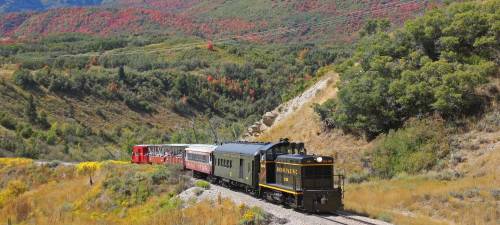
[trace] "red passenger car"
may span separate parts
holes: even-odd
[[[217,146],[215,145],[190,145],[186,150],[186,156],[185,163],[186,169],[190,169],[193,170],[193,175],[203,177],[213,174],[212,167],[212,153]]]
[[[175,164],[184,166],[184,162],[185,150],[189,145],[185,144],[163,144],[161,145],[138,145],[133,147],[132,159],[132,163],[136,163],[141,164],[145,163],[156,164]]]
[[[142,164],[146,164],[149,163],[148,153],[148,149],[147,145],[137,145],[133,147],[132,157],[131,162],[132,160],[132,163]]]

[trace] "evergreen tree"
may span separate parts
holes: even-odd
[[[33,124],[37,122],[37,112],[36,105],[35,103],[32,95],[30,95],[26,104],[24,113],[29,122]]]
[[[39,125],[44,129],[46,129],[50,128],[50,123],[48,122],[47,115],[45,112],[41,112],[39,116],[38,121]]]
[[[126,75],[124,70],[124,66],[122,64],[119,68],[118,74],[118,78],[120,81],[124,81],[126,79]]]

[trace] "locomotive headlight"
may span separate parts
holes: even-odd
[[[320,163],[322,162],[322,157],[317,157],[316,160],[319,164]]]

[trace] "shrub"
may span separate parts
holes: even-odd
[[[28,190],[28,186],[22,181],[18,180],[11,180],[7,185],[7,187],[0,192],[0,208],[10,200],[20,195]]]
[[[26,139],[30,138],[32,136],[33,132],[32,127],[29,125],[23,125],[25,126],[20,126],[18,132],[20,136]]]
[[[47,114],[45,112],[41,112],[39,116],[38,117],[37,121],[40,126],[44,129],[47,129],[51,126],[49,122],[48,123]]]
[[[476,128],[477,128],[482,131],[490,132],[494,132],[500,129],[500,111],[496,110],[493,111],[488,113],[476,124]]]
[[[101,163],[97,162],[81,162],[83,163],[79,163],[76,167],[77,172],[81,174],[84,174],[89,176],[89,184],[92,185],[93,185],[93,181],[92,177],[96,171],[100,169],[101,167]]]
[[[438,163],[438,161],[447,155],[449,151],[449,141],[443,121],[427,119],[425,120],[413,120],[406,124],[405,127],[395,131],[391,130],[387,135],[383,135],[380,139],[376,141],[372,155],[374,172],[378,176],[386,178],[390,178],[399,173],[405,172],[409,174],[414,174],[421,171],[430,169]]]
[[[16,70],[13,75],[14,77],[14,81],[16,84],[25,88],[31,88],[33,87],[37,84],[34,79],[29,70],[23,69],[18,69],[20,70]]]
[[[195,182],[195,186],[198,187],[205,189],[210,189],[210,183],[206,182],[208,181],[199,180]]]
[[[361,183],[367,181],[368,181],[369,177],[368,178],[369,174],[367,173],[352,173],[348,178],[348,182],[351,183]]]
[[[384,213],[380,213],[377,217],[378,219],[389,223],[392,222],[392,216],[390,214]]]
[[[492,189],[491,191],[490,189],[490,194],[496,201],[500,201],[500,189]]]
[[[0,125],[1,125],[6,128],[10,130],[15,130],[17,125],[17,122],[12,118],[6,115],[0,118]]]
[[[246,225],[250,225],[265,224],[268,222],[269,218],[269,216],[265,211],[258,207],[253,207],[251,208],[246,210],[246,212],[244,212],[243,217],[240,222],[240,224]]]
[[[204,189],[200,188],[195,188],[193,191],[193,192],[196,196],[200,196],[204,191]]]

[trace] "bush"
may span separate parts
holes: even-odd
[[[389,223],[392,222],[392,216],[390,214],[384,213],[380,213],[377,217],[378,219]]]
[[[195,186],[198,187],[205,189],[210,189],[210,183],[206,182],[208,181],[199,180],[195,182]]]
[[[30,138],[32,136],[33,132],[32,127],[29,125],[25,125],[23,126],[19,126],[17,131],[20,136],[26,139]]]
[[[25,88],[31,88],[35,86],[36,86],[37,83],[35,81],[33,76],[32,76],[30,71],[25,69],[18,69],[20,70],[16,70],[13,75],[14,77],[14,81],[16,84]]]
[[[373,167],[375,175],[385,178],[390,178],[397,174],[402,173],[414,174],[421,171],[430,169],[437,164],[439,160],[446,156],[449,152],[449,141],[443,121],[427,119],[425,120],[413,120],[409,122],[402,128],[396,131],[391,130],[387,135],[383,135],[376,141],[372,155],[373,163]]]
[[[268,215],[265,211],[258,207],[253,207],[249,209],[248,209],[244,212],[243,217],[240,222],[240,224],[245,225],[249,225],[266,224],[267,221],[268,223],[269,217],[269,213]]]
[[[482,131],[490,132],[494,132],[500,129],[500,111],[496,110],[493,111],[488,113],[476,124],[476,128]]]
[[[348,182],[351,183],[361,183],[369,180],[369,174],[367,173],[352,173],[348,178]]]
[[[12,118],[6,115],[5,115],[1,117],[0,118],[0,125],[1,125],[6,128],[10,130],[15,130],[17,125],[17,122]]]

